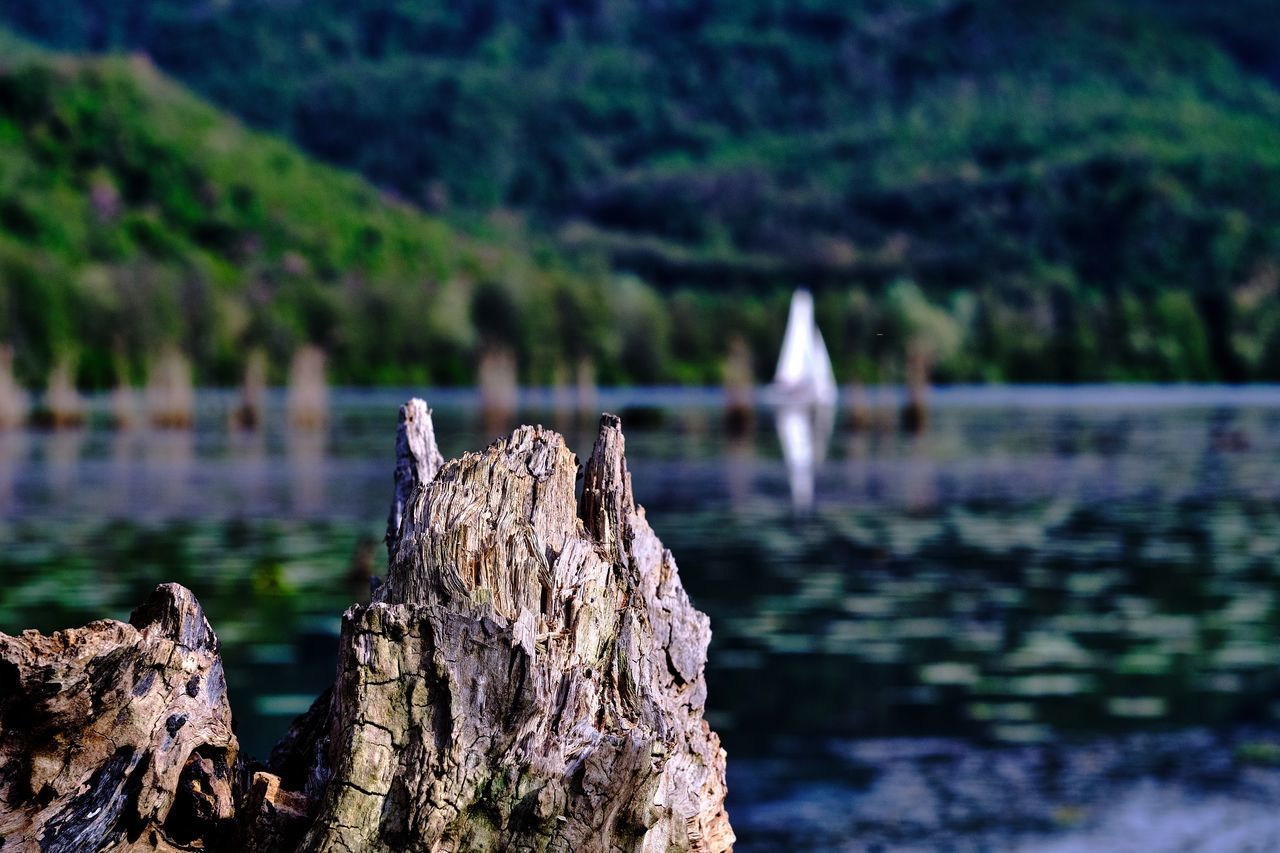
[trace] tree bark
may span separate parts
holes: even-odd
[[[619,420],[607,414],[584,470],[556,432],[526,425],[486,448],[442,465],[426,405],[416,399],[401,409],[394,496],[388,526],[389,573],[370,604],[352,606],[343,617],[336,682],[294,725],[272,754],[269,770],[238,762],[221,680],[216,641],[187,590],[166,585],[125,625],[105,621],[48,638],[29,632],[17,639],[0,636],[0,687],[0,720],[1,849],[173,849],[192,844],[243,850],[724,851],[735,841],[723,806],[725,754],[703,716],[709,620],[688,602],[670,552],[664,549],[633,499]],[[98,723],[120,717],[128,726],[113,724],[101,744],[83,736]],[[76,839],[78,846],[46,846],[52,835]]]
[[[237,751],[217,640],[191,592],[175,584],[164,584],[132,615],[129,623],[102,621],[45,636],[30,630],[15,638],[0,633],[0,850],[69,853],[94,850],[177,850],[197,841],[218,844],[232,827]]]

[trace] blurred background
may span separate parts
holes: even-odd
[[[713,617],[708,714],[729,749],[730,812],[742,849],[1280,849],[1280,475],[1280,39],[1280,20],[1269,2],[1169,0],[524,0],[4,0],[0,5],[0,631],[59,628],[129,612],[157,582],[176,580],[196,590],[222,640],[242,741],[259,757],[332,678],[339,613],[380,574],[397,405],[412,393],[427,397],[446,456],[478,447],[522,420],[553,425],[585,456],[601,409],[622,414],[636,491],[698,606]]]

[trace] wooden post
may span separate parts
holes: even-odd
[[[239,397],[229,414],[229,424],[234,429],[253,431],[264,426],[265,421],[267,386],[267,366],[265,353],[261,350],[255,350],[249,354]]]
[[[0,342],[0,430],[21,428],[27,420],[29,404],[29,396],[16,380],[14,374],[14,351],[11,345]]]
[[[306,345],[296,350],[291,363],[286,403],[289,424],[295,432],[314,431],[322,430],[327,425],[329,416],[329,394],[325,368],[325,355],[323,350],[313,345]]]
[[[148,408],[152,425],[162,429],[189,429],[194,425],[195,403],[190,361],[178,348],[172,346],[165,349],[150,365],[146,394]]]
[[[741,437],[750,431],[754,418],[754,406],[755,384],[750,350],[745,338],[739,335],[731,338],[723,373],[723,384],[725,396],[725,426],[731,436]]]
[[[902,410],[901,422],[904,430],[913,433],[922,432],[927,424],[928,410],[927,402],[929,379],[933,358],[930,348],[921,341],[913,340],[908,346],[905,363],[905,379],[907,398]]]

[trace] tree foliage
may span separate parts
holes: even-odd
[[[783,292],[802,283],[819,292],[841,371],[868,370],[905,344],[849,331],[851,305],[889,321],[888,288],[908,280],[961,331],[959,344],[937,367],[949,378],[1079,381],[1118,378],[1277,379],[1276,271],[1280,249],[1280,23],[1259,0],[1204,5],[1186,0],[1012,0],[673,0],[476,0],[469,2],[239,0],[194,6],[182,0],[9,0],[0,19],[26,34],[74,51],[138,51],[215,103],[336,165],[358,171],[409,204],[470,223],[496,209],[519,211],[530,231],[495,235],[558,273],[509,273],[503,284],[521,321],[563,308],[593,329],[582,339],[541,326],[521,338],[565,348],[527,363],[591,356],[610,377],[711,381],[730,333],[744,332],[761,351],[773,345]],[[349,379],[393,380],[395,358],[431,359],[430,378],[461,382],[473,337],[470,284],[453,294],[454,260],[435,261],[429,286],[410,254],[353,229],[337,247],[308,244],[298,251],[313,278],[342,283],[318,289],[236,254],[245,223],[273,247],[271,211],[231,173],[209,176],[220,193],[210,206],[185,158],[93,120],[94,98],[135,103],[140,123],[167,121],[119,82],[83,88],[76,103],[78,146],[64,144],[38,120],[22,143],[55,175],[79,165],[67,152],[107,147],[119,160],[100,175],[123,199],[127,229],[78,228],[18,195],[0,213],[10,244],[49,240],[89,258],[141,250],[148,261],[127,286],[194,293],[215,311],[227,277],[258,277],[249,323],[268,345],[307,336],[338,348]],[[628,273],[662,291],[661,349],[615,344],[611,322],[641,304],[607,280]],[[352,317],[382,318],[428,307],[443,321],[428,337],[356,328]],[[33,84],[5,109],[15,122],[42,108]],[[192,268],[154,261],[181,255],[193,240],[212,259]],[[261,177],[301,193],[306,178],[265,171]],[[6,261],[5,270],[48,265],[42,256]],[[207,334],[205,361],[228,363]],[[159,209],[133,203],[153,193],[165,200]]]

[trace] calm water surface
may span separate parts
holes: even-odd
[[[636,495],[676,559],[693,601],[713,618],[708,714],[730,751],[730,811],[744,849],[1280,849],[1280,561],[1280,389],[1085,388],[940,391],[927,431],[913,437],[885,427],[852,432],[838,419],[762,411],[745,437],[725,434],[715,393],[642,391],[602,394],[602,406],[622,413]],[[225,428],[229,396],[202,394],[196,431],[0,433],[0,630],[62,628],[105,616],[124,618],[156,583],[174,579],[195,589],[221,639],[243,747],[260,756],[332,678],[339,614],[353,600],[367,597],[367,573],[380,573],[397,405],[408,393],[336,392],[330,429],[319,435],[233,434]],[[468,395],[428,392],[446,457],[489,441]],[[525,419],[561,428],[581,457],[589,454],[594,428],[554,413],[534,394]]]

